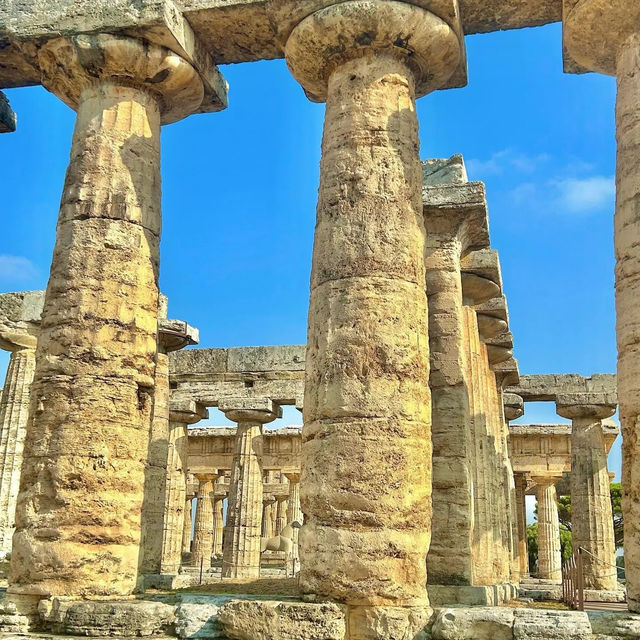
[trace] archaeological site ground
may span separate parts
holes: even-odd
[[[612,640],[640,637],[640,0],[0,0],[0,90],[0,147],[21,125],[9,102],[12,88],[41,85],[77,113],[46,290],[0,292],[0,349],[11,353],[0,401],[0,569],[5,579],[0,602],[0,636],[298,640]],[[567,74],[597,73],[617,77],[617,164],[614,226],[617,372],[535,374],[518,368],[499,256],[491,241],[485,183],[470,180],[463,155],[421,161],[416,101],[434,92],[467,85],[466,36],[551,24],[562,23],[563,45],[557,52]],[[199,333],[189,317],[173,319],[159,286],[161,221],[160,128],[198,113],[209,119],[227,108],[227,83],[217,65],[282,58],[309,100],[325,104],[306,344],[198,349]],[[533,402],[550,402],[563,424],[513,424]],[[622,501],[617,507],[607,455],[622,440]],[[300,409],[302,427],[271,427],[285,406]],[[527,523],[527,496],[535,496],[537,526],[534,550]],[[234,426],[202,426],[211,407],[221,411]]]

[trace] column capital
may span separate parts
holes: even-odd
[[[346,62],[374,51],[381,55],[390,55],[400,60],[413,72],[418,97],[437,89],[466,85],[466,61],[457,0],[442,0],[436,10],[429,2],[429,8],[423,8],[420,2],[407,2],[372,0],[351,0],[344,2],[333,0],[268,0],[268,11],[278,30],[278,36],[290,70],[312,100],[322,101],[326,100],[328,79],[332,72]]]
[[[512,357],[500,362],[490,363],[493,372],[500,387],[504,389],[510,386],[519,384],[520,380],[518,360]]]
[[[73,109],[77,110],[83,90],[102,82],[141,89],[151,96],[159,103],[162,124],[175,122],[199,110],[204,98],[204,87],[198,72],[185,60],[175,53],[164,47],[130,37],[101,33],[56,38],[45,43],[38,52],[38,61],[42,76],[42,84]]]
[[[506,420],[509,421],[514,420],[520,417],[524,414],[524,402],[522,397],[516,394],[510,393],[503,393],[503,399],[504,415]]]
[[[210,482],[213,483],[218,476],[214,473],[195,473],[194,475],[198,481],[200,486],[201,486]]]
[[[169,410],[170,421],[186,424],[194,424],[203,419],[208,419],[208,410],[204,405],[192,400],[186,400],[170,399]]]
[[[187,346],[199,344],[199,331],[184,321],[161,318],[158,323],[158,344],[167,352],[179,350]]]
[[[610,393],[575,393],[573,394],[558,394],[556,400],[556,412],[561,416],[570,419],[590,418],[596,420],[601,420],[611,417],[615,412],[617,408],[617,399],[616,394]]]
[[[502,279],[497,251],[487,248],[468,252],[461,260],[463,295],[470,305],[475,306],[483,303],[502,294]]]
[[[294,484],[300,482],[300,473],[284,473],[285,477],[289,480],[289,482]]]
[[[563,0],[563,42],[565,71],[570,72],[594,71],[610,75],[617,75],[617,60],[624,43],[635,35],[640,45],[640,4],[632,0]]]
[[[0,349],[13,352],[28,349],[35,349],[37,344],[37,337],[33,332],[28,332],[9,330],[4,330],[0,329]]]
[[[266,398],[248,398],[224,398],[219,401],[218,408],[225,414],[228,419],[238,423],[245,422],[254,422],[262,424],[268,423],[282,416],[282,411],[281,407],[270,399]]]
[[[550,487],[555,485],[562,478],[562,474],[551,474],[553,475],[537,476],[531,476],[531,481],[533,485],[537,487],[542,489]]]

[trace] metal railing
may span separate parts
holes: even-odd
[[[563,602],[572,608],[580,611],[584,611],[584,585],[583,562],[583,550],[580,546],[574,553],[571,558],[562,565],[562,580]]]

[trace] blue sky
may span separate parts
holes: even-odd
[[[614,124],[615,80],[598,75],[570,76],[562,73],[560,25],[468,37],[469,85],[461,90],[437,92],[418,101],[423,159],[464,153],[470,178],[486,181],[493,246],[499,250],[515,345],[521,373],[572,372],[584,374],[615,371],[613,222],[615,153]],[[170,316],[186,320],[200,329],[201,347],[297,343],[305,342],[310,265],[324,106],[309,103],[281,60],[221,68],[230,84],[230,107],[219,114],[197,115],[162,129],[163,223],[161,288],[170,297]],[[1,179],[0,291],[45,288],[54,240],[58,204],[68,157],[75,114],[52,95],[36,87],[6,91],[19,119],[18,132],[0,136],[3,163]],[[531,404],[521,422],[562,422],[552,405]],[[619,442],[610,459],[611,469],[620,472]],[[288,407],[283,422],[300,423],[300,414]],[[0,352],[0,381],[9,358]],[[216,411],[209,423],[225,422]]]

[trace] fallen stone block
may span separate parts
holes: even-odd
[[[514,609],[513,640],[591,640],[592,629],[586,612],[574,611],[566,611],[535,609]]]
[[[489,607],[479,607],[477,608],[454,608],[441,610],[438,614],[431,630],[433,640],[513,640],[514,610],[509,608]]]
[[[346,632],[345,614],[338,605],[330,603],[313,603],[266,601],[242,601],[234,600],[221,607],[218,618],[230,639],[239,640],[344,640]]]

